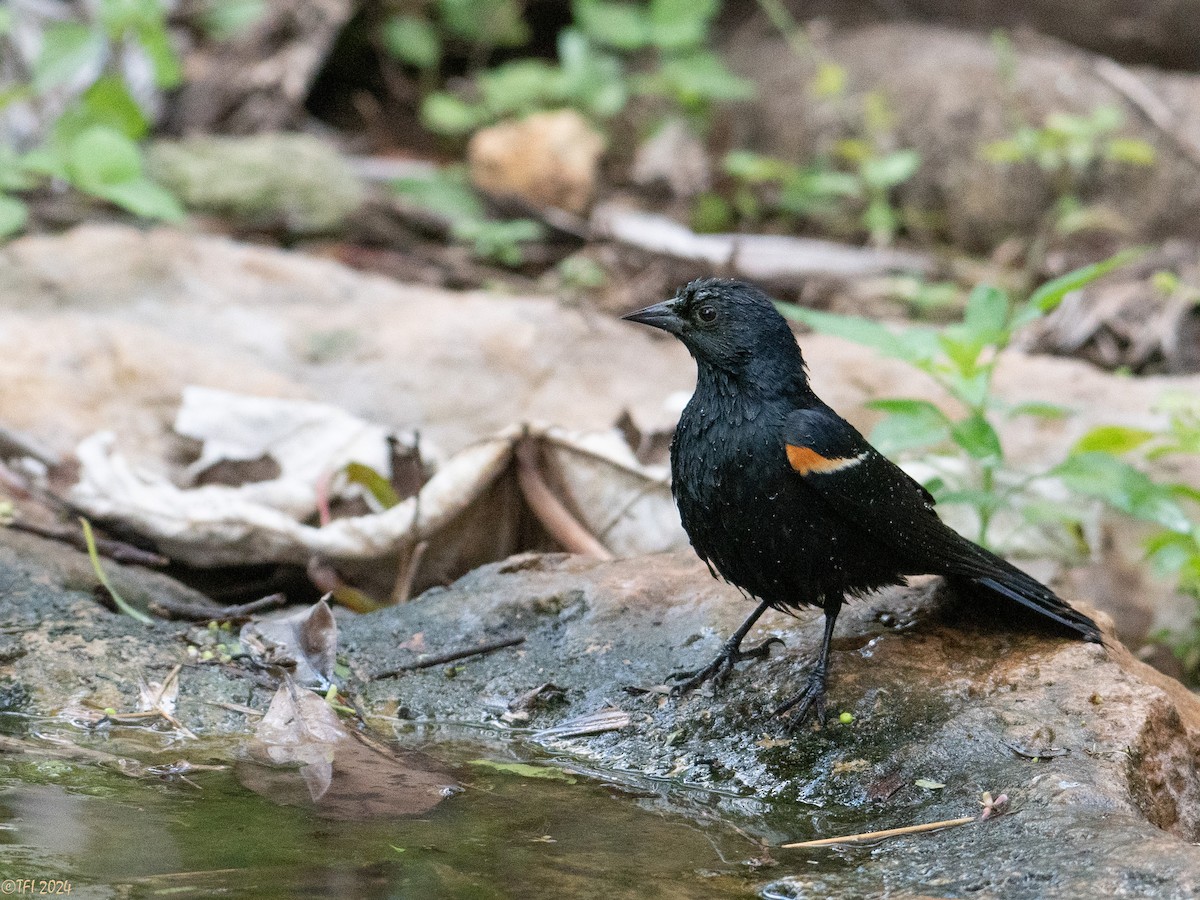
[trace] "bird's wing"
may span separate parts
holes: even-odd
[[[1101,641],[1101,633],[1091,618],[1074,610],[1050,589],[1002,559],[954,532],[937,517],[929,492],[871,447],[861,435],[829,408],[824,406],[792,412],[785,421],[783,441],[790,466],[827,503],[832,513],[853,524],[878,545],[900,552],[902,560],[913,567],[904,574],[938,574],[963,576],[993,592],[1029,608],[1069,628],[1090,641]]]
[[[921,571],[936,572],[945,567],[966,575],[982,575],[992,571],[990,556],[946,527],[936,515],[932,494],[893,463],[874,449],[857,430],[826,406],[796,410],[785,419],[782,438],[789,467],[826,501],[833,513],[854,524],[882,546],[904,551],[916,566],[931,566]]]
[[[821,493],[835,499],[848,501],[846,509],[884,504],[900,506],[923,512],[931,511],[936,500],[922,485],[873,448],[860,433],[831,409],[823,405],[792,412],[785,421],[783,439],[790,467]]]

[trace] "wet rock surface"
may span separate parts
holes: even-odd
[[[819,612],[804,612],[794,620],[771,613],[749,639],[783,638],[768,662],[740,666],[721,692],[670,698],[660,688],[669,672],[705,663],[750,608],[735,590],[714,581],[688,553],[600,563],[566,555],[521,556],[477,570],[448,588],[432,590],[408,604],[361,617],[339,613],[341,655],[353,674],[346,682],[375,726],[405,733],[432,724],[457,723],[631,788],[698,819],[726,821],[773,845],[974,815],[982,791],[1009,795],[1010,811],[996,819],[851,850],[772,850],[775,865],[761,874],[772,896],[877,896],[886,892],[1017,897],[1193,896],[1200,888],[1200,786],[1195,762],[1200,744],[1200,702],[1176,683],[1134,661],[1120,645],[1105,650],[1003,622],[944,590],[936,580],[870,597],[845,609],[835,638],[830,725],[788,733],[765,712],[796,689],[814,655],[820,630]],[[185,626],[163,622],[147,628],[107,612],[56,575],[43,553],[32,538],[30,546],[0,549],[3,680],[7,705],[33,715],[54,715],[73,702],[127,708],[137,695],[137,681],[183,662],[177,717],[201,737],[247,732],[246,718],[213,701],[265,707],[272,691],[259,674],[228,666],[187,664]],[[419,660],[419,645],[431,656],[506,637],[523,637],[519,645],[377,681],[369,676]],[[630,721],[619,730],[573,738],[545,730],[614,707]]]
[[[113,429],[122,448],[136,448],[139,464],[153,465],[181,450],[169,434],[184,386],[200,385],[260,396],[318,399],[388,427],[420,429],[423,439],[449,453],[519,421],[544,420],[573,429],[606,429],[627,409],[647,428],[672,428],[682,397],[694,384],[694,363],[676,342],[548,298],[456,293],[404,285],[308,256],[167,229],[85,225],[62,235],[22,238],[0,249],[0,420],[65,454],[94,430]],[[1019,467],[1052,466],[1087,429],[1106,423],[1156,429],[1165,421],[1155,407],[1167,392],[1200,390],[1198,376],[1119,377],[1082,362],[1008,352],[997,369],[997,394],[1007,402],[1046,401],[1072,410],[1068,418],[1042,421],[1020,416],[1003,424],[1005,454]],[[1107,522],[1101,559],[1067,574],[1067,580],[1116,619],[1121,637],[1137,644],[1156,630],[1188,628],[1195,603],[1145,571],[1139,529],[1116,520]],[[866,433],[880,416],[864,406],[881,395],[946,401],[930,379],[903,364],[833,337],[811,334],[800,337],[817,393]],[[1191,482],[1200,477],[1195,468],[1170,474]]]

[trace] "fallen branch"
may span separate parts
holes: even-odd
[[[161,598],[153,600],[149,604],[153,611],[171,619],[200,622],[217,622],[243,620],[260,611],[284,606],[288,600],[284,593],[274,593],[262,598],[239,605],[225,606],[202,604],[194,604],[173,600],[165,601]]]
[[[444,664],[475,656],[488,654],[501,649],[521,644],[526,640],[525,636],[511,636],[473,647],[452,651],[428,657],[422,657],[417,660],[370,676],[372,681],[395,676],[406,672],[419,670]]]
[[[569,552],[589,555],[602,560],[611,560],[613,555],[567,508],[551,489],[542,476],[539,464],[537,448],[533,441],[525,439],[518,443],[515,453],[517,463],[518,481],[525,500],[538,520],[554,540]]]
[[[969,816],[954,819],[871,832],[861,833],[841,837],[789,843],[780,846],[785,849],[821,847],[843,844],[859,844],[904,835],[930,832],[963,825],[976,821],[975,817]]]
[[[118,562],[149,567],[166,567],[171,561],[166,557],[117,540],[102,538],[95,538],[95,547],[99,554]],[[41,525],[20,519],[14,519],[8,526],[13,529],[68,544],[87,553],[88,548],[87,541],[81,532],[72,528]]]
[[[926,255],[896,250],[860,247],[824,240],[783,235],[745,234],[699,234],[664,216],[606,204],[593,213],[592,226],[596,235],[651,252],[704,263],[716,270],[751,279],[765,280],[824,275],[848,278],[877,276],[898,272],[929,274],[935,269],[934,262]]]

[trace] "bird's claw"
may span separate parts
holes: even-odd
[[[783,644],[779,637],[771,637],[754,647],[747,650],[727,644],[713,661],[701,669],[677,672],[668,676],[669,680],[682,682],[673,686],[671,692],[675,697],[688,693],[711,679],[717,687],[723,684],[738,662],[750,659],[760,659],[769,657],[770,647],[776,643]]]
[[[826,674],[818,670],[811,674],[804,689],[780,705],[772,712],[772,716],[779,716],[792,711],[787,717],[784,727],[788,731],[801,725],[814,713],[819,724],[823,727],[827,720],[825,699],[826,689]]]

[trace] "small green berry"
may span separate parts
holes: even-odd
[[[849,712],[842,712],[839,716],[839,721],[843,724],[848,725],[854,722],[854,716]]]

